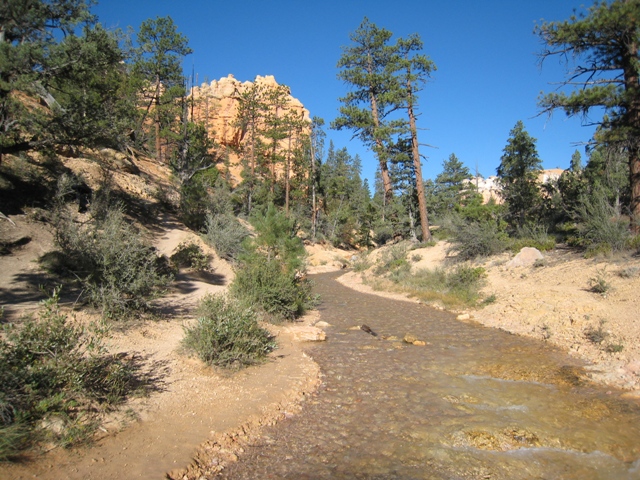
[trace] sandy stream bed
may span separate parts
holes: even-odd
[[[485,267],[487,275],[486,286],[483,291],[485,296],[495,295],[495,302],[477,309],[459,311],[459,318],[554,344],[574,356],[584,359],[590,364],[587,368],[589,378],[596,382],[625,390],[624,397],[640,398],[640,258],[627,255],[604,259],[586,259],[576,252],[561,249],[544,254],[542,266],[509,267],[513,254],[505,254],[487,259],[473,265]],[[447,243],[441,242],[433,247],[409,251],[409,257],[421,258],[412,264],[412,269],[441,267],[447,265]],[[413,301],[404,295],[375,291],[363,281],[361,273],[349,272],[338,279],[342,284],[361,291]],[[590,290],[590,279],[603,275],[610,288],[604,296]],[[601,328],[606,337],[602,343],[597,344],[588,339],[585,332]],[[607,346],[618,346],[622,351],[609,353]],[[434,304],[435,309],[442,305]]]
[[[144,322],[114,335],[109,348],[115,352],[135,352],[158,377],[157,390],[146,397],[134,399],[115,417],[105,424],[101,437],[93,446],[69,451],[56,449],[30,463],[3,467],[0,471],[1,479],[60,478],[80,479],[163,478],[169,471],[169,478],[193,479],[212,474],[234,460],[256,436],[261,426],[296,413],[307,394],[316,389],[320,376],[317,365],[304,352],[303,344],[285,327],[271,327],[281,346],[264,365],[230,375],[213,370],[178,352],[185,322],[190,322],[189,311],[204,294],[225,290],[233,275],[229,266],[213,255],[213,275],[202,277],[184,274],[179,277],[174,292],[159,303],[165,319]],[[626,389],[626,395],[638,398],[640,363],[640,303],[637,293],[640,289],[640,274],[628,279],[615,274],[628,266],[640,266],[640,259],[586,260],[573,253],[556,252],[547,256],[544,267],[506,267],[507,256],[489,259],[484,265],[488,274],[487,294],[496,294],[495,303],[469,313],[469,320],[553,343],[591,362],[590,375],[596,381]],[[309,249],[310,273],[334,270],[346,264],[354,254],[312,245]],[[161,253],[169,254],[182,240],[200,240],[189,231],[174,226],[157,236],[156,244]],[[609,342],[623,345],[623,351],[611,354],[584,338],[585,328],[599,326],[602,319]],[[434,247],[412,251],[410,255],[422,257],[414,266],[432,268],[445,262],[446,245],[441,243]],[[588,291],[588,280],[605,267],[612,288],[606,297]],[[360,274],[349,272],[338,279],[341,283],[358,290],[414,301],[398,294],[375,292],[362,282]],[[20,269],[34,267],[26,258],[12,259],[13,271],[5,271],[3,288],[8,289],[19,277]],[[316,311],[303,319],[302,325],[312,325],[320,318]]]

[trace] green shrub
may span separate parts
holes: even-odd
[[[200,231],[205,227],[206,221],[206,216],[213,201],[210,193],[219,176],[219,171],[214,167],[196,173],[191,179],[183,183],[180,188],[180,198],[178,211],[181,219],[184,224],[196,231]]]
[[[361,252],[355,256],[351,263],[352,267],[355,272],[362,272],[370,268],[372,264],[368,252]]]
[[[484,221],[480,222],[459,220],[451,223],[448,228],[452,231],[449,240],[452,245],[449,251],[457,253],[457,258],[461,260],[471,260],[476,258],[489,256],[501,253],[507,249],[509,245],[509,238],[502,228],[493,221]]]
[[[402,270],[406,272],[410,270],[410,266],[406,259],[406,257],[408,250],[408,246],[405,242],[400,244],[394,245],[384,250],[380,258],[377,263],[374,273],[377,275],[383,275],[389,273],[398,273],[398,270]]]
[[[450,289],[454,290],[458,289],[463,290],[467,289],[471,286],[478,285],[486,276],[486,272],[484,268],[480,267],[475,268],[463,265],[459,265],[452,270],[447,276],[446,284]]]
[[[73,221],[68,209],[63,207],[56,213],[55,230],[55,241],[60,248],[64,266],[80,279],[91,304],[102,310],[103,316],[111,318],[126,317],[148,308],[148,301],[158,295],[172,280],[171,275],[163,267],[161,258],[157,256],[154,249],[145,242],[139,232],[127,222],[121,209],[117,208],[110,208],[102,221],[95,221],[87,225],[81,225]]]
[[[210,268],[210,257],[204,253],[201,247],[197,243],[191,242],[181,242],[169,259],[179,268],[190,268],[197,271],[208,271]]]
[[[121,403],[133,389],[134,373],[132,366],[115,356],[107,355],[102,347],[103,330],[86,328],[69,321],[68,317],[58,307],[58,290],[43,304],[37,319],[28,317],[21,326],[5,325],[4,338],[0,339],[0,432],[0,459],[10,458],[35,440],[41,433],[64,445],[70,445],[80,438],[80,429],[88,434],[96,424],[95,414],[102,408]],[[46,431],[46,419],[55,419],[59,426],[54,430]]]
[[[218,255],[225,260],[236,260],[242,250],[242,243],[245,238],[249,236],[249,232],[233,215],[226,213],[215,214],[209,212],[206,217],[206,223],[204,240],[215,249]]]
[[[238,368],[258,363],[270,352],[276,348],[276,343],[268,331],[259,326],[255,312],[250,308],[241,305],[237,300],[221,295],[208,295],[201,302],[197,313],[198,317],[197,324],[192,327],[185,329],[183,344],[186,349],[193,352],[203,361],[208,364],[228,368]]]
[[[577,208],[577,243],[586,250],[588,256],[592,257],[598,254],[606,254],[612,251],[620,251],[628,248],[631,237],[628,218],[621,214],[619,206],[613,206],[608,202],[604,193],[599,189],[595,189],[591,196],[583,198],[583,203]]]
[[[585,330],[584,335],[586,339],[595,344],[600,344],[610,335],[603,328],[605,322],[602,320],[597,328],[593,327],[590,327]]]
[[[622,278],[632,278],[639,275],[640,273],[640,267],[636,266],[631,266],[623,268],[619,272],[618,270],[618,275]]]
[[[622,344],[609,344],[605,347],[605,351],[608,353],[619,353],[623,351],[624,347]]]
[[[258,253],[253,254],[245,256],[241,264],[236,270],[236,276],[230,288],[234,296],[249,304],[257,306],[276,320],[282,319],[292,320],[302,315],[308,309],[315,305],[311,290],[311,282],[292,269],[287,269],[280,260],[275,258],[269,259],[265,256]]]
[[[512,240],[510,249],[515,252],[519,252],[522,248],[529,247],[535,248],[541,251],[547,251],[555,248],[556,241],[554,237],[548,234],[547,230],[543,227],[532,225],[526,225],[517,229],[516,238]]]
[[[604,296],[610,290],[611,286],[607,278],[606,269],[602,268],[597,270],[595,277],[590,278],[589,281],[590,289],[592,292],[600,294]]]
[[[442,303],[447,307],[475,305],[479,299],[479,290],[484,285],[485,272],[483,268],[475,268],[464,266],[458,266],[452,270],[448,271],[442,268],[430,269],[420,269],[413,273],[401,270],[386,277],[395,285],[395,290],[406,293],[426,301],[437,301]]]
[[[315,303],[311,290],[311,283],[306,279],[302,257],[305,253],[302,241],[297,237],[294,222],[276,209],[273,205],[269,205],[266,211],[261,212],[257,211],[251,219],[256,231],[256,237],[246,239],[243,243],[243,253],[239,255],[235,279],[230,288],[233,295],[242,301],[257,306],[275,320],[292,320],[301,315]]]
[[[484,306],[492,304],[496,302],[497,301],[497,297],[495,294],[491,294],[482,300],[481,304]]]

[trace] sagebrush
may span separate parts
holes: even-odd
[[[20,325],[5,324],[3,338],[0,338],[0,437],[0,460],[10,459],[24,449],[43,437],[65,446],[70,446],[90,436],[97,425],[97,415],[100,411],[120,403],[134,390],[135,378],[133,366],[117,356],[107,354],[102,345],[104,330],[82,326],[70,319],[58,306],[59,293],[56,289],[51,297],[44,302],[36,318],[29,317]],[[55,423],[57,427],[51,431],[47,426]]]
[[[90,303],[101,310],[104,316],[114,319],[127,317],[149,308],[149,300],[157,297],[172,280],[171,270],[166,268],[166,263],[144,239],[137,229],[127,222],[123,210],[116,207],[109,208],[102,220],[95,219],[87,224],[75,222],[68,208],[61,206],[57,211],[54,224],[56,243],[60,249],[64,268],[71,272],[75,278],[79,279]]]
[[[257,315],[251,307],[242,304],[236,299],[223,295],[208,295],[201,301],[197,313],[197,323],[193,326],[185,329],[183,344],[186,349],[195,353],[201,360],[210,365],[228,368],[237,368],[252,365],[258,363],[269,353],[277,347],[272,335],[258,324]]]

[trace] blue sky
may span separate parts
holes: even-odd
[[[594,128],[581,126],[580,118],[567,119],[561,111],[552,117],[538,116],[537,99],[541,91],[552,91],[564,77],[566,68],[551,58],[539,69],[537,54],[542,50],[542,43],[532,32],[537,22],[566,19],[585,2],[578,0],[339,0],[191,0],[187,2],[172,0],[101,0],[93,10],[106,28],[137,28],[145,19],[170,15],[195,52],[185,58],[184,67],[188,74],[195,68],[199,83],[233,74],[240,81],[252,80],[258,75],[274,75],[279,84],[286,84],[312,114],[326,119],[327,139],[333,140],[337,148],[347,147],[350,153],[361,155],[364,176],[373,180],[377,160],[350,132],[333,132],[327,126],[338,114],[339,98],[347,93],[347,86],[336,78],[336,64],[341,54],[341,46],[349,45],[349,34],[359,26],[365,16],[372,22],[393,32],[395,38],[418,32],[424,43],[424,52],[438,68],[420,95],[420,141],[436,148],[422,147],[421,152],[428,157],[423,163],[423,177],[432,179],[441,171],[442,163],[453,152],[473,172],[476,168],[484,176],[494,175],[511,129],[521,119],[527,130],[537,141],[537,146],[544,168],[567,168],[572,154],[577,148],[584,156],[584,147],[575,144],[588,141]]]

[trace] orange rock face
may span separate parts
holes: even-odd
[[[218,155],[228,157],[227,166],[219,168],[228,168],[231,176],[237,183],[240,179],[242,147],[247,143],[247,137],[242,130],[238,113],[240,102],[240,96],[254,85],[263,87],[264,91],[275,90],[280,86],[272,75],[262,76],[258,75],[253,82],[241,82],[231,75],[193,88],[191,95],[194,101],[192,120],[204,124],[211,139],[214,139],[219,148]],[[310,123],[311,121],[308,111],[299,100],[288,94],[285,99],[285,103],[281,111],[281,115],[291,111]],[[283,145],[289,140],[288,139],[281,141]]]

